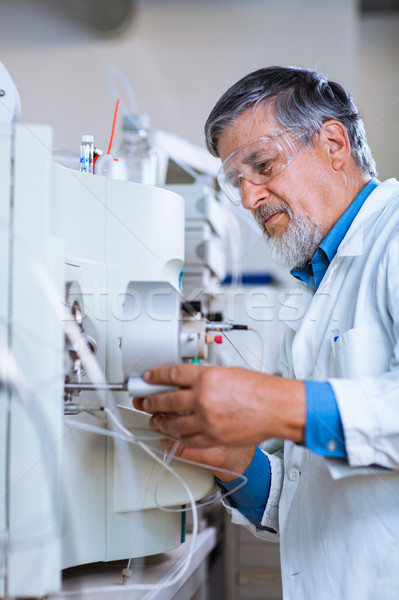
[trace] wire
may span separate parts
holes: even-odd
[[[186,491],[192,511],[193,517],[193,529],[190,543],[185,560],[174,571],[166,580],[158,584],[133,584],[124,586],[124,590],[154,590],[172,586],[181,579],[190,566],[198,531],[198,514],[193,495],[189,487],[180,475],[165,462],[154,453],[147,445],[142,442],[137,440],[134,435],[122,425],[109,409],[105,409],[107,416],[116,428],[120,430],[127,438],[135,443],[141,448],[155,461],[168,471],[176,478]],[[120,592],[121,588],[119,584],[115,586],[108,586],[89,588],[83,590],[69,591],[64,592],[64,595],[81,595],[114,591]]]
[[[143,443],[141,438],[131,433],[117,418],[109,409],[105,409],[106,415],[119,431],[119,433],[88,424],[65,419],[65,422],[82,429],[136,444],[141,448],[162,467],[155,484],[154,499],[155,503],[160,510],[171,513],[192,511],[193,519],[193,530],[190,545],[184,560],[167,579],[158,584],[136,584],[124,585],[124,590],[159,589],[172,586],[183,577],[190,565],[198,532],[198,516],[197,505],[189,487],[184,480],[175,470],[170,467],[170,463],[173,459],[210,470],[210,465],[195,462],[175,456],[180,442],[176,440],[170,452],[162,453],[163,458],[157,456],[157,451],[151,449]],[[159,505],[156,496],[164,469],[174,475],[185,490],[189,499],[189,507],[173,509]],[[219,495],[220,500],[232,494],[246,484],[247,478],[243,475],[222,468],[217,470],[242,480],[231,490]],[[65,595],[87,594],[105,592],[120,591],[120,586],[105,586],[97,588],[88,588],[84,590],[64,592]],[[208,502],[201,502],[201,508],[206,506],[216,501],[214,496]],[[151,442],[155,439],[165,439],[165,436],[151,436]],[[130,569],[131,557],[128,561],[126,570]]]
[[[261,372],[265,372],[266,367],[265,362],[265,346],[264,339],[260,332],[256,329],[252,327],[249,326],[247,330],[251,331],[256,334],[258,338],[260,343],[261,351],[260,362],[258,370]]]
[[[170,439],[179,445],[179,442],[165,435],[139,436],[133,434],[130,430],[125,429],[131,435],[127,436],[121,432],[120,433],[84,422],[65,418],[63,422],[73,428],[75,427],[82,430],[135,444],[140,441],[143,442],[147,441],[152,442],[166,439]],[[219,496],[222,499],[226,498],[236,492],[247,483],[247,479],[243,474],[219,467],[216,469],[221,473],[228,475],[240,480],[234,488]],[[168,463],[173,460],[209,470],[216,468],[211,465],[204,463],[193,461],[173,454],[168,461]],[[181,509],[167,509],[162,504],[159,508],[168,512],[187,512],[191,508]],[[159,454],[160,458],[165,459],[165,454],[169,455],[174,449],[170,451],[152,449],[152,451]],[[201,507],[209,503],[201,500]],[[122,423],[123,430],[125,428]]]
[[[119,97],[116,91],[113,82],[113,76],[116,75],[121,81],[127,94],[129,102],[129,107],[128,109],[122,100],[120,103],[121,108],[124,114],[128,115],[137,114],[138,110],[136,97],[134,93],[133,89],[128,79],[120,69],[116,67],[111,67],[107,72],[106,77],[109,88],[112,95],[116,102]]]
[[[107,154],[110,155],[113,141],[115,131],[115,127],[116,121],[119,105],[120,99],[118,98],[117,100],[115,109],[114,114],[112,128],[109,144]]]
[[[260,342],[261,354],[259,361],[259,366],[258,370],[261,372],[264,372],[265,364],[264,365],[265,346],[263,337],[260,332],[256,329],[250,326],[241,324],[237,324],[229,322],[223,322],[211,321],[207,320],[206,331],[219,331],[224,336],[247,366],[247,367],[251,369],[253,368],[239,351],[237,347],[233,343],[226,334],[226,331],[251,331],[256,334]]]
[[[244,357],[239,351],[238,349],[229,338],[224,331],[222,334],[224,337],[230,344],[240,357],[248,368],[252,370],[252,367]]]

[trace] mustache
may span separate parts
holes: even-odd
[[[264,219],[274,214],[279,212],[283,212],[287,213],[290,218],[293,219],[293,211],[286,202],[282,202],[280,203],[270,204],[266,204],[262,205],[255,209],[254,217],[258,225],[263,229],[264,225]]]

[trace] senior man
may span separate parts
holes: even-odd
[[[178,365],[156,368],[145,374],[147,382],[178,385],[177,391],[134,400],[135,407],[152,414],[151,426],[158,431],[181,440],[183,455],[210,463],[222,489],[231,490],[237,483],[233,476],[219,471],[218,467],[245,474],[249,482],[231,496],[228,507],[234,522],[242,523],[267,540],[280,539],[284,599],[298,600],[391,600],[399,595],[399,184],[394,179],[379,183],[364,131],[363,123],[348,91],[308,69],[272,67],[258,70],[241,79],[222,96],[208,118],[205,129],[208,149],[223,161],[218,177],[221,187],[232,200],[250,210],[266,236],[273,259],[290,270],[299,283],[279,313],[287,325],[280,362],[281,377],[235,368]]]

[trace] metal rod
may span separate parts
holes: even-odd
[[[66,403],[64,407],[64,415],[75,415],[79,414],[83,412],[91,413],[98,412],[104,412],[104,406],[94,406],[86,405],[71,403]]]
[[[79,391],[127,391],[127,383],[115,383],[103,384],[81,383],[66,383],[64,387],[66,392]]]

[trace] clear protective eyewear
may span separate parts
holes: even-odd
[[[236,150],[227,157],[220,168],[217,177],[220,187],[235,205],[239,205],[241,201],[241,179],[245,179],[254,184],[263,184],[272,179],[287,167],[295,158],[306,142],[305,133],[297,133],[289,134],[292,128],[279,131],[256,139]]]

